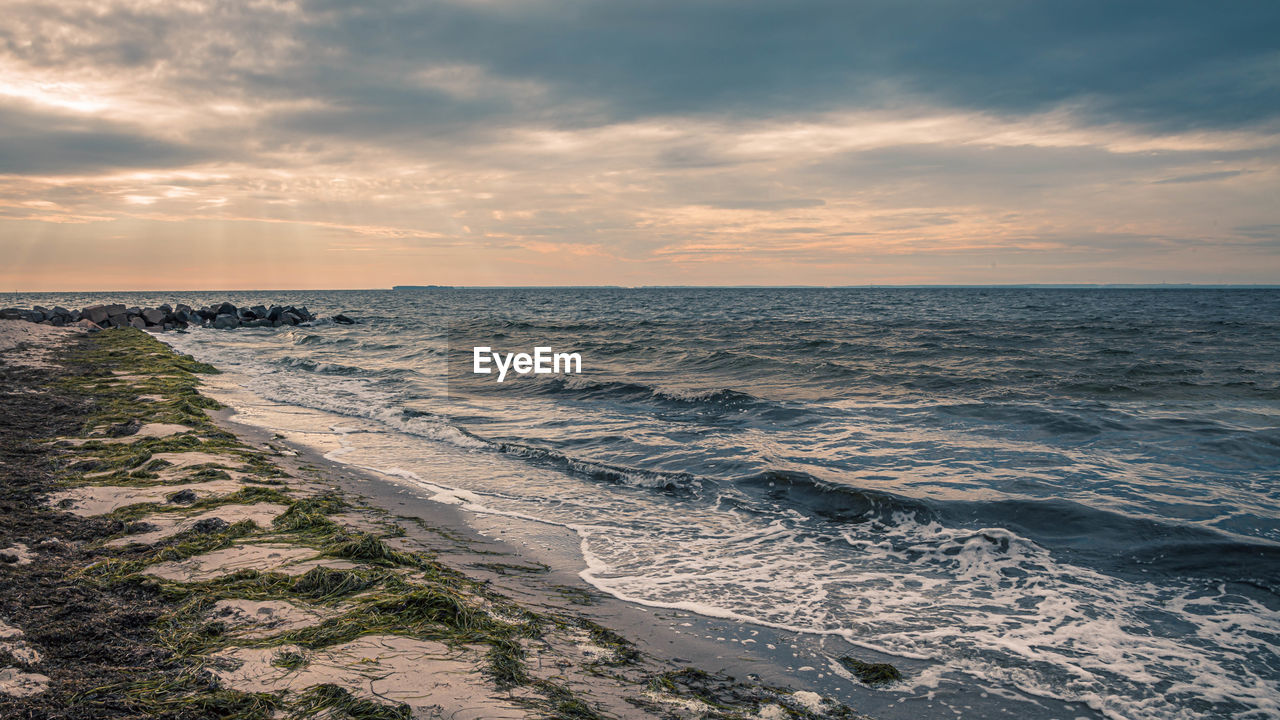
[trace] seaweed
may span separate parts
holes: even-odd
[[[887,684],[901,680],[904,675],[894,666],[887,663],[868,663],[846,655],[839,658],[840,664],[850,671],[863,683],[874,686]]]

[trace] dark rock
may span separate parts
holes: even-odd
[[[224,302],[216,308],[216,314],[222,314],[235,315],[237,312],[237,307],[229,302]]]
[[[232,329],[240,326],[240,319],[234,315],[228,314],[220,314],[213,320],[212,327],[216,329]]]
[[[147,323],[143,318],[136,316],[130,318],[129,325],[135,328],[142,329],[147,328]]]
[[[202,534],[209,534],[221,532],[230,526],[224,519],[215,517],[201,519],[191,527],[190,532]]]
[[[106,306],[100,305],[89,307],[84,309],[81,314],[82,318],[86,318],[95,324],[100,326],[106,322],[109,316]]]
[[[256,318],[268,318],[268,309],[264,306],[260,305],[256,305],[251,308]]]
[[[193,311],[192,307],[182,303],[178,303],[174,308],[174,312],[181,312],[190,313]]]
[[[302,321],[300,316],[292,312],[285,312],[281,319],[289,325],[297,325]]]
[[[158,325],[163,324],[166,314],[170,311],[159,309],[147,309],[142,312],[142,317],[148,325]]]
[[[256,318],[254,319],[248,320],[242,323],[242,327],[250,327],[254,328],[263,327],[271,327],[272,325],[271,321],[265,318]]]
[[[109,317],[123,315],[126,313],[126,307],[122,304],[111,304],[105,306],[105,310],[108,316]]]
[[[134,306],[135,307],[130,307],[126,310],[126,314],[130,316],[140,316],[142,311],[140,307]]]
[[[109,317],[107,321],[109,326],[117,328],[129,326],[129,319],[124,314]]]
[[[297,309],[296,311],[298,315],[306,321],[312,321],[316,319],[316,316],[307,309],[305,305],[302,307]]]
[[[274,322],[280,320],[283,313],[284,309],[278,305],[274,305],[269,309],[266,317]]]
[[[196,493],[190,489],[186,489],[172,494],[167,497],[166,502],[173,504],[189,504],[194,503],[197,499]]]
[[[166,315],[170,314],[174,311],[173,307],[166,303],[161,305],[156,308]]]
[[[340,314],[333,316],[332,320],[334,323],[351,325],[349,324],[355,324],[355,320],[348,317],[343,314]]]

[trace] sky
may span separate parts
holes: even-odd
[[[168,0],[0,1],[0,291],[174,289],[369,288],[405,284],[488,285],[772,285],[1080,283],[1280,283],[1280,2],[971,2],[503,0],[328,2]]]

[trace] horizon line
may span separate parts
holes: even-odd
[[[944,283],[892,284],[868,283],[844,285],[808,285],[796,284],[774,285],[743,284],[739,285],[455,285],[395,285],[388,287],[348,288],[226,288],[204,289],[26,290],[0,291],[0,295],[48,294],[169,293],[332,292],[406,291],[417,290],[513,290],[594,289],[634,290],[692,289],[707,290],[758,289],[1021,289],[1280,289],[1280,283],[990,283],[984,284]]]

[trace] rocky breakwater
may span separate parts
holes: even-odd
[[[262,305],[238,307],[228,301],[196,309],[180,303],[175,306],[164,304],[154,308],[127,307],[122,304],[96,305],[73,311],[62,307],[46,308],[38,305],[29,310],[13,308],[0,310],[0,319],[15,319],[55,326],[78,326],[90,329],[113,327],[131,327],[155,331],[183,329],[193,325],[222,329],[231,329],[243,327],[260,328],[300,325],[313,322],[319,319],[305,307],[273,305],[269,307]],[[333,317],[333,322],[348,323],[354,322],[342,314]]]

